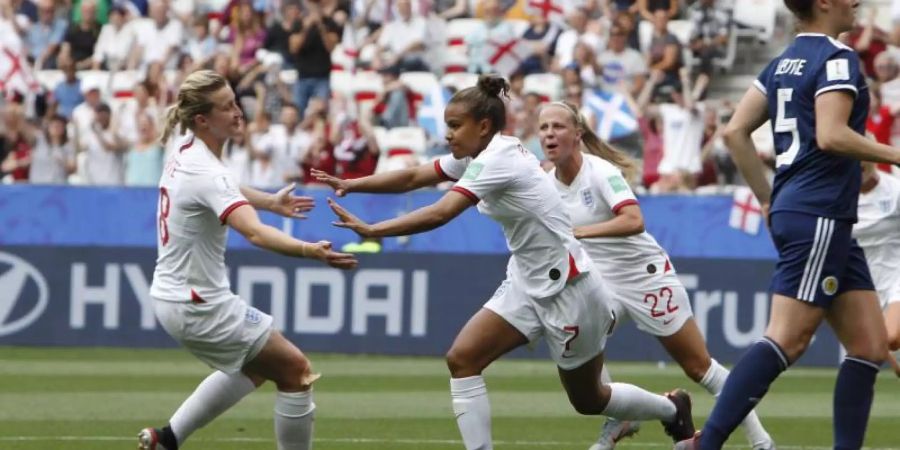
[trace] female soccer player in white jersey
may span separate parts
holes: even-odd
[[[676,275],[667,254],[644,228],[640,207],[623,174],[623,170],[632,170],[632,164],[625,155],[604,144],[590,128],[575,106],[564,102],[554,102],[543,107],[538,118],[539,135],[544,153],[554,166],[550,173],[574,226],[574,235],[581,243],[611,289],[615,293],[613,309],[618,320],[629,316],[642,331],[657,337],[663,346],[689,377],[715,396],[719,393],[729,372],[710,357],[702,335],[693,318],[687,292]],[[617,440],[634,432],[638,424],[609,419],[592,450],[613,449]],[[751,413],[745,421],[745,430],[753,450],[774,448],[771,438],[763,428],[755,414]]]
[[[159,185],[158,224],[158,257],[150,292],[157,318],[167,332],[199,359],[216,370],[202,382],[162,428],[146,428],[139,433],[139,450],[177,450],[191,434],[231,407],[266,380],[272,380],[277,388],[274,419],[277,445],[280,450],[309,450],[311,446],[314,405],[310,386],[316,377],[303,353],[272,327],[272,317],[250,306],[231,292],[224,259],[227,226],[236,230],[257,246],[288,256],[314,258],[340,269],[352,269],[358,264],[352,255],[332,252],[329,242],[307,243],[260,222],[255,208],[265,209],[289,217],[296,217],[312,207],[311,199],[292,196],[290,186],[273,195],[238,186],[221,159],[224,143],[241,131],[242,117],[233,92],[224,78],[213,71],[198,71],[189,75],[181,85],[176,104],[169,111],[163,142],[167,140],[175,126],[190,131],[168,160]]]
[[[898,268],[900,264],[900,179],[889,174],[879,173],[874,163],[864,162],[862,166],[863,172],[858,207],[858,222],[854,225],[853,234],[864,251],[868,263],[884,314],[889,347],[892,352],[900,351],[900,272]],[[900,376],[900,366],[896,353],[887,357],[896,375]]]
[[[868,88],[856,53],[836,40],[838,35],[853,28],[858,0],[785,0],[785,4],[795,15],[800,33],[764,70],[744,96],[723,135],[737,166],[768,215],[768,224],[778,255],[771,286],[773,294],[769,322],[763,339],[750,346],[732,370],[698,439],[679,444],[680,448],[720,449],[736,426],[765,395],[771,383],[804,353],[819,325],[826,319],[847,351],[836,379],[833,407],[834,449],[861,449],[874,395],[875,378],[888,351],[884,320],[862,249],[851,236],[860,188],[861,172],[858,159],[895,163],[900,162],[900,151],[864,137],[869,101]],[[750,136],[753,131],[771,119],[776,155],[775,185],[770,187]]]
[[[690,399],[682,389],[669,394],[666,398],[623,383],[603,384],[600,379],[606,335],[612,325],[611,294],[576,238],[557,191],[535,157],[515,138],[498,134],[505,126],[506,110],[502,98],[510,87],[501,77],[481,76],[477,86],[461,90],[450,100],[444,115],[448,130],[446,138],[452,153],[432,164],[345,181],[317,172],[318,178],[334,187],[339,195],[352,191],[379,192],[402,192],[453,178],[460,181],[436,203],[394,219],[371,225],[363,222],[336,203],[329,201],[339,220],[336,225],[350,229],[365,237],[408,235],[438,228],[477,203],[479,211],[501,223],[511,254],[506,278],[489,301],[464,326],[447,354],[453,408],[466,449],[492,449],[490,408],[482,371],[498,357],[541,336],[545,337],[570,403],[581,414],[602,414],[624,420],[660,419],[672,436],[683,435],[693,428],[690,413]]]

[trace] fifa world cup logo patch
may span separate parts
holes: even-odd
[[[824,293],[828,295],[833,295],[837,292],[839,283],[835,276],[828,276],[822,280],[821,286]]]

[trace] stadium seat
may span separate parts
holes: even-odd
[[[777,7],[776,0],[735,0],[734,5],[733,20],[739,26],[738,31],[739,37],[747,37],[754,38],[762,43],[770,41],[773,36],[775,27]]]
[[[141,80],[140,74],[136,71],[122,71],[113,73],[109,82],[112,97],[118,99],[124,99],[133,97],[135,87]]]
[[[365,71],[354,74],[352,80],[352,98],[359,107],[362,114],[367,114],[375,104],[377,98],[384,90],[384,85],[381,77],[378,73]]]
[[[528,74],[524,79],[523,94],[529,94],[533,93],[540,96],[543,102],[557,101],[562,97],[563,85],[563,80],[558,74],[551,73]]]
[[[86,85],[99,88],[102,95],[105,98],[110,95],[110,77],[108,72],[96,70],[83,70],[77,73],[82,83],[82,87]]]
[[[416,96],[416,101],[421,101],[435,89],[440,83],[436,76],[430,72],[407,72],[401,74],[400,79]]]
[[[389,157],[407,154],[411,154],[419,158],[425,157],[427,139],[425,132],[421,127],[396,127],[387,131],[386,142],[383,153]]]
[[[353,91],[353,80],[354,76],[351,72],[343,71],[336,71],[332,70],[330,74],[330,87],[333,96],[338,96],[342,98],[351,98]]]
[[[478,79],[478,75],[464,72],[458,73],[448,73],[443,76],[440,81],[442,85],[456,91],[469,87],[476,86]]]
[[[35,72],[35,76],[41,86],[48,91],[52,91],[57,85],[65,80],[65,74],[60,70],[43,70]]]
[[[456,48],[451,48],[445,51],[443,57],[443,73],[447,74],[454,73],[460,73],[467,72],[469,63],[468,55],[465,52],[465,47],[458,47]]]
[[[331,53],[331,71],[352,71],[355,65],[355,60],[357,53],[355,50],[346,48],[341,44],[336,45]]]
[[[447,42],[448,46],[452,47],[465,46],[465,37],[469,35],[477,28],[482,26],[482,19],[460,18],[450,20],[447,24],[446,30]]]

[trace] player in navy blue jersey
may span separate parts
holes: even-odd
[[[735,161],[763,207],[779,257],[771,283],[773,294],[769,323],[764,337],[750,347],[734,367],[703,430],[694,439],[676,444],[676,449],[719,449],[748,412],[762,399],[772,382],[803,354],[820,323],[826,319],[848,351],[837,376],[833,408],[834,449],[858,449],[862,446],[872,402],[876,375],[887,353],[887,338],[880,307],[863,252],[851,236],[861,179],[859,159],[893,163],[900,161],[900,151],[865,138],[864,130],[870,95],[855,52],[837,41],[837,35],[852,28],[859,0],[784,0],[787,7],[795,14],[801,32],[779,57],[770,63],[744,96],[726,130],[725,139]],[[770,119],[777,153],[774,187],[769,186],[749,134]]]

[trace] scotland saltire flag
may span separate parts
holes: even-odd
[[[423,128],[431,139],[443,139],[446,133],[446,126],[444,122],[444,110],[451,97],[450,91],[446,88],[440,85],[436,85],[424,98],[417,114],[417,119],[419,126]]]
[[[613,92],[604,91],[599,88],[585,93],[584,106],[590,109],[596,119],[596,133],[603,141],[612,140],[627,136],[637,131],[638,124],[634,114],[623,95]]]

